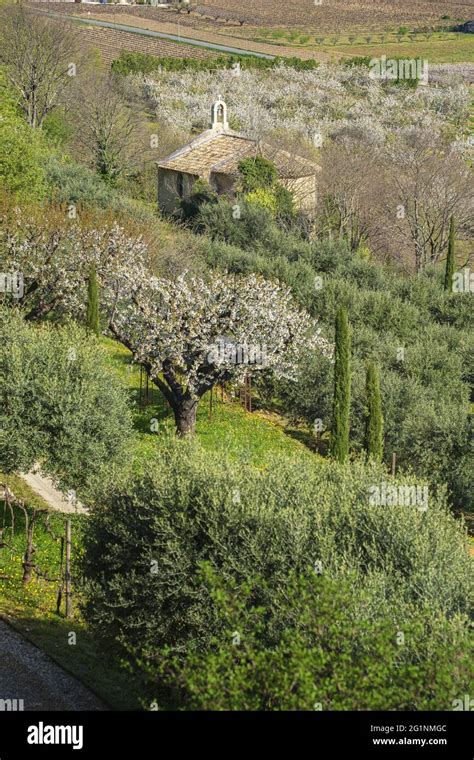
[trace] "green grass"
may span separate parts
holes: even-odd
[[[317,455],[307,446],[313,442],[306,431],[294,428],[281,417],[265,415],[259,412],[247,413],[237,400],[231,400],[226,392],[223,402],[221,392],[218,388],[213,395],[212,416],[210,412],[210,394],[205,395],[198,407],[196,433],[202,446],[207,450],[217,452],[225,451],[230,458],[247,462],[263,468],[272,455],[279,454],[295,457],[313,458]],[[129,391],[134,410],[134,423],[136,431],[135,459],[142,464],[155,456],[158,436],[174,433],[174,420],[172,412],[160,391],[150,384],[150,401],[142,410],[138,408],[140,379],[140,368],[132,363],[131,353],[113,340],[102,338],[101,343],[109,358],[112,367],[118,374]],[[158,420],[158,430],[154,433],[150,429],[152,419]]]
[[[400,57],[409,59],[416,58],[427,59],[429,64],[444,63],[462,63],[474,61],[474,40],[471,35],[456,33],[442,35],[434,34],[428,39],[420,37],[412,41],[408,39],[399,42],[396,38],[381,42],[368,43],[356,40],[352,45],[349,41],[333,46],[320,46],[327,52],[334,51],[345,55],[379,57],[384,54],[388,57]]]
[[[383,34],[366,32],[368,33],[305,35],[303,43],[298,37],[291,39],[287,34],[272,40],[263,35],[253,36],[252,40],[256,42],[264,42],[294,49],[296,55],[298,49],[333,54],[334,58],[360,56],[379,57],[384,54],[388,57],[417,58],[427,59],[429,64],[442,63],[461,63],[474,61],[474,42],[473,35],[453,32],[435,32],[428,35],[419,33],[403,36],[392,33]],[[367,43],[367,37],[373,38]]]

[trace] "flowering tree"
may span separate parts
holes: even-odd
[[[66,313],[84,320],[87,301],[87,289],[91,268],[95,270],[100,297],[100,309],[103,320],[115,337],[132,351],[134,358],[145,366],[173,409],[178,432],[182,435],[194,431],[198,402],[218,382],[243,379],[245,375],[265,368],[273,370],[279,377],[294,378],[300,353],[316,350],[331,354],[331,347],[321,335],[316,322],[295,307],[289,288],[255,275],[242,277],[213,273],[207,279],[193,278],[185,273],[174,280],[151,276],[149,248],[141,237],[129,234],[115,222],[96,226],[74,220],[66,224],[63,218],[46,220],[43,224],[17,209],[2,231],[0,242],[5,252],[7,269],[21,273],[24,279],[22,296],[16,302],[28,319],[38,319],[50,313]]]
[[[469,84],[472,73],[467,65],[430,67],[429,85],[413,89],[371,78],[369,67],[323,64],[310,71],[299,71],[283,63],[269,71],[248,69],[218,69],[214,71],[160,71],[128,77],[126,85],[132,95],[140,95],[156,110],[157,118],[174,129],[189,131],[208,128],[210,104],[219,92],[227,104],[232,127],[257,139],[278,138],[281,134],[305,137],[313,147],[316,136],[325,139],[350,131],[369,144],[382,143],[409,122],[437,134],[446,131],[447,124],[454,124],[458,130],[466,120],[469,109]]]
[[[302,352],[316,350],[330,355],[331,348],[312,319],[305,313],[296,309],[289,289],[256,275],[242,277],[213,273],[206,280],[189,276],[185,273],[175,280],[153,278],[149,281],[133,282],[131,294],[116,292],[116,307],[110,319],[110,327],[115,337],[131,349],[135,358],[145,366],[173,409],[178,433],[183,436],[194,431],[198,404],[203,395],[219,382],[231,380],[242,380],[246,373],[270,369],[281,377],[296,378],[297,361]]]
[[[5,271],[20,273],[23,281],[23,293],[16,303],[28,320],[40,319],[53,312],[65,312],[79,319],[85,318],[88,280],[92,267],[96,271],[98,283],[103,289],[103,309],[111,304],[111,295],[117,282],[140,281],[145,277],[148,249],[142,237],[128,232],[114,221],[69,219],[63,210],[42,207],[25,209],[5,209],[0,230],[0,242],[4,256]]]

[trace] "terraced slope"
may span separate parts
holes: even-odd
[[[100,51],[102,61],[108,66],[118,57],[121,51],[139,52],[160,57],[164,56],[169,57],[203,59],[213,57],[214,54],[203,49],[166,40],[148,37],[120,30],[80,25],[80,30],[86,44]]]

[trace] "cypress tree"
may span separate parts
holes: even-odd
[[[446,263],[444,289],[448,291],[452,291],[453,277],[455,270],[455,241],[454,218],[452,215],[450,221],[448,248]]]
[[[334,380],[333,421],[330,450],[332,456],[341,462],[345,461],[349,451],[349,426],[351,381],[350,358],[351,351],[349,325],[346,310],[341,307],[337,312],[335,330],[335,357]]]
[[[370,362],[367,366],[366,375],[366,394],[367,408],[365,438],[365,447],[368,457],[373,459],[378,462],[382,462],[383,452],[383,418],[381,404],[381,399],[379,373],[374,363]]]
[[[92,267],[88,279],[88,291],[87,312],[86,321],[88,329],[97,335],[100,335],[99,315],[98,288],[95,267]]]

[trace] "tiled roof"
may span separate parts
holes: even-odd
[[[314,175],[319,169],[317,165],[300,157],[266,144],[259,144],[253,140],[230,130],[217,132],[211,129],[200,135],[190,143],[159,162],[157,166],[202,177],[208,179],[211,173],[218,173],[228,175],[236,175],[238,171],[238,163],[244,158],[258,155],[262,155],[272,161],[276,166],[279,176],[283,178],[294,178]]]

